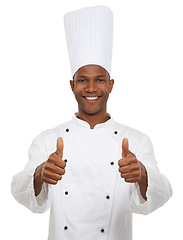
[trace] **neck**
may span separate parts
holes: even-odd
[[[107,113],[107,112],[103,114],[83,114],[80,112],[76,114],[76,117],[87,122],[90,125],[90,129],[93,129],[95,125],[106,122],[106,121],[110,119],[110,115],[108,114]]]

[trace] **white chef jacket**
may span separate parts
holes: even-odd
[[[145,135],[138,131],[118,123],[111,118],[106,122],[95,125],[94,129],[90,129],[90,125],[86,122],[76,117],[76,112],[71,120],[52,129],[43,132],[33,140],[29,150],[29,161],[24,170],[13,177],[12,184],[12,193],[16,200],[28,208],[33,212],[39,213],[43,213],[51,207],[50,211],[49,240],[132,240],[132,213],[148,214],[160,207],[171,197],[172,193],[171,185],[166,177],[160,173],[154,156],[153,149],[150,139]],[[56,143],[58,137],[62,137],[64,142],[63,159],[66,163],[66,171],[61,180],[55,185],[51,185],[44,183],[40,194],[35,198],[33,183],[33,177],[36,167],[48,159],[49,155],[56,151]],[[139,188],[138,183],[127,183],[120,177],[118,162],[122,157],[122,142],[123,138],[128,138],[130,151],[134,153],[139,161],[143,163],[147,170],[148,178],[147,201],[142,198]]]

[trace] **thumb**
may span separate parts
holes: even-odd
[[[125,157],[130,153],[129,148],[129,143],[127,138],[124,138],[122,142],[122,157]]]
[[[63,154],[63,149],[64,145],[63,140],[60,136],[57,140],[57,145],[56,154],[59,155],[57,156],[62,158]]]

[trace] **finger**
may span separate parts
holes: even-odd
[[[63,156],[63,149],[64,145],[63,140],[60,136],[57,140],[57,148],[56,153],[58,156],[58,157],[62,158]]]
[[[126,181],[124,182],[131,183],[135,183],[140,181],[141,180],[140,177],[136,177],[132,178],[127,178],[123,179]]]
[[[62,160],[58,161],[57,162],[56,160],[55,165],[63,169],[66,167],[66,162]]]
[[[139,178],[140,176],[140,175],[139,171],[133,171],[135,172],[125,173],[121,173],[121,177],[127,179],[135,178]]]
[[[60,175],[64,175],[65,173],[65,168],[64,167],[60,167],[56,165],[52,166],[48,166],[47,165],[46,170],[52,171],[50,172]]]
[[[43,179],[44,180],[48,180],[46,181],[50,180],[53,180],[58,181],[62,179],[62,175],[57,174],[50,171],[45,171],[42,177]]]
[[[55,153],[57,152],[53,153],[52,156],[51,154],[47,162],[46,168],[48,168],[51,164],[52,166],[52,162],[55,166],[57,166],[64,169],[66,166],[66,162],[61,159],[58,159],[58,155]]]
[[[44,182],[48,184],[56,185],[58,181],[50,179],[44,178],[46,179],[43,179]]]
[[[129,143],[127,138],[124,138],[122,142],[122,157],[125,157],[130,153],[129,148]]]
[[[122,158],[119,162],[119,168],[124,172],[128,172],[136,170],[139,170],[140,168],[138,163],[136,159],[134,158],[132,158],[129,162],[127,161],[123,161],[123,160]]]
[[[127,173],[131,172],[130,165],[126,165],[128,166],[120,167],[119,168],[119,172],[122,173]]]
[[[118,165],[121,167],[129,166],[130,165],[134,163],[137,163],[137,160],[134,154],[130,153],[129,152],[128,156],[123,158],[118,161]]]

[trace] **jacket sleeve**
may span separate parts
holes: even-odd
[[[154,156],[154,152],[152,144],[150,140],[146,135],[145,137],[142,141],[137,148],[136,156],[138,160],[142,162],[146,169],[148,177],[148,185],[147,192],[146,197],[147,195],[147,201],[144,200],[141,195],[138,183],[133,183],[132,186],[131,205],[130,207],[132,212],[146,215],[152,212],[165,204],[169,199],[172,195],[172,189],[169,181],[160,171],[157,166],[157,163]]]
[[[36,197],[35,195],[34,186],[34,174],[37,167],[38,166],[43,162],[47,160],[48,158],[47,150],[44,137],[44,133],[42,133],[34,139],[29,149],[29,160],[23,171],[20,172],[15,175],[12,180],[11,186],[11,190],[12,194],[17,201],[29,209],[33,212],[40,213],[44,212],[49,209],[49,208],[51,204],[51,189],[49,185],[49,184],[44,183],[41,190],[40,194]]]

